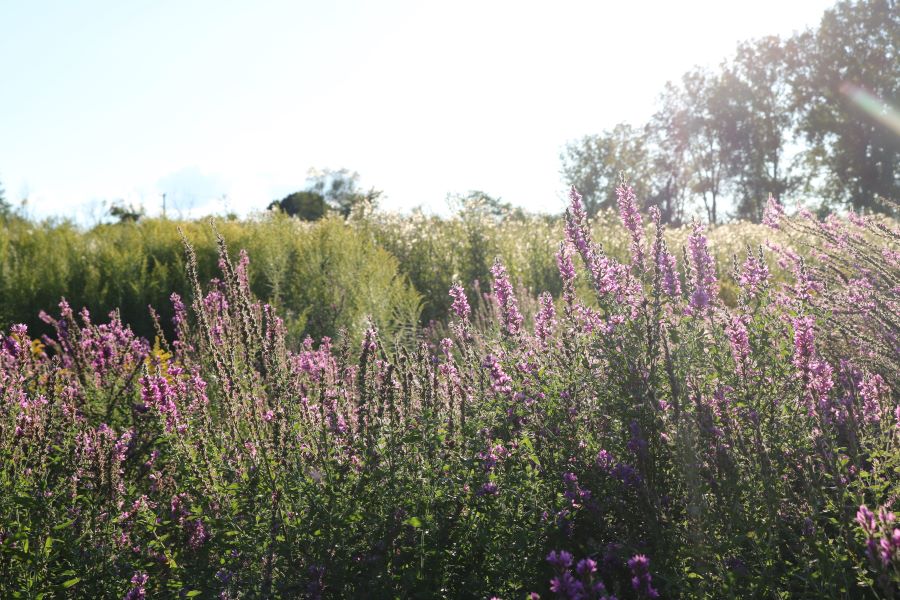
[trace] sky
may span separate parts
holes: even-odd
[[[0,183],[9,202],[27,201],[23,210],[32,217],[61,216],[88,223],[102,219],[107,203],[121,200],[159,214],[164,192],[170,217],[261,210],[272,200],[303,188],[309,169],[347,168],[360,174],[362,185],[385,191],[381,206],[394,210],[444,211],[448,194],[479,190],[532,211],[561,211],[565,187],[559,173],[559,154],[567,142],[628,122],[638,125],[647,120],[666,81],[675,80],[694,65],[715,66],[730,56],[739,41],[813,28],[834,0],[666,0],[657,2],[457,0],[453,1],[157,0],[0,0]]]

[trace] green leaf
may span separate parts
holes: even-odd
[[[202,592],[198,590],[194,590],[187,592],[186,596],[189,597],[194,597],[200,595]]]
[[[80,582],[81,579],[77,577],[70,579],[62,583],[62,587],[67,589],[75,585]]]
[[[71,519],[69,520],[64,522],[53,527],[53,530],[56,531],[70,527],[75,521],[75,519]]]
[[[423,525],[421,521],[418,517],[414,516],[406,520],[405,523],[415,528],[419,528]]]

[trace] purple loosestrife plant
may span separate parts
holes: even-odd
[[[616,188],[617,204],[621,221],[631,237],[631,247],[632,263],[637,270],[643,270],[644,250],[644,237],[642,219],[638,209],[634,191],[631,186],[623,183]]]
[[[556,328],[557,324],[554,305],[552,296],[549,293],[545,292],[540,295],[539,300],[540,308],[535,318],[535,334],[542,346],[546,347]]]
[[[545,272],[561,296],[513,294],[505,267],[495,281],[494,294],[470,308],[462,286],[452,286],[446,319],[389,340],[386,328],[372,324],[315,340],[282,320],[284,304],[267,305],[251,295],[252,253],[231,255],[220,239],[218,280],[202,283],[198,275],[217,262],[186,245],[189,287],[173,298],[173,332],[161,323],[152,343],[133,334],[117,313],[102,321],[63,302],[53,317],[45,314],[46,337],[19,325],[0,335],[0,597],[198,597],[431,597],[515,598],[537,587],[544,598],[732,597],[767,596],[810,598],[897,594],[900,419],[897,352],[898,252],[896,223],[873,216],[826,220],[779,216],[779,229],[768,234],[778,265],[754,254],[734,269],[737,298],[726,280],[719,303],[712,253],[719,231],[691,233],[683,273],[666,249],[663,226],[641,244],[643,270],[616,263],[593,241],[581,201],[574,192],[554,273],[550,240],[521,240],[511,222],[479,218],[464,223],[482,256],[499,248],[513,261],[542,247],[545,264],[507,263],[516,273]],[[640,231],[633,200],[624,195],[621,210],[626,229],[597,227],[608,247],[623,251]],[[438,221],[415,224],[434,249],[455,247],[429,229]],[[309,236],[319,225],[278,221],[287,236]],[[341,284],[336,255],[323,262],[328,280]],[[579,282],[572,258],[581,255],[587,278]],[[353,235],[360,222],[330,222]],[[525,331],[522,313],[534,316],[534,330]],[[595,225],[614,222],[614,215],[600,212]],[[376,213],[365,235],[379,235]],[[411,269],[420,268],[417,256],[403,255]]]
[[[502,327],[510,336],[517,336],[521,329],[524,318],[519,311],[518,304],[507,271],[500,259],[498,257],[490,270],[493,277],[493,293],[499,307]]]
[[[692,233],[688,239],[688,256],[690,264],[691,276],[690,280],[691,286],[689,301],[689,305],[694,314],[703,314],[714,304],[718,294],[717,281],[714,261],[709,252],[707,239],[704,233],[704,226],[698,222],[694,222]]]

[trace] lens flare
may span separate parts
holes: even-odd
[[[840,89],[841,93],[851,100],[858,107],[881,123],[885,125],[895,133],[900,136],[900,113],[886,102],[868,91],[853,84],[847,83],[843,83]]]

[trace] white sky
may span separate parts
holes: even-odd
[[[386,208],[442,210],[446,194],[477,189],[532,210],[559,211],[564,187],[559,175],[559,153],[567,141],[628,121],[639,125],[649,117],[662,86],[696,64],[718,65],[741,40],[814,27],[831,0],[779,1],[686,0],[677,2],[373,1],[86,1],[0,0],[0,180],[10,202],[29,197],[28,212],[34,216],[63,215],[88,223],[99,217],[100,202],[122,198],[157,213],[165,191],[173,213],[263,209],[272,199],[301,188],[310,167],[349,168],[360,172],[363,185],[386,191]]]

